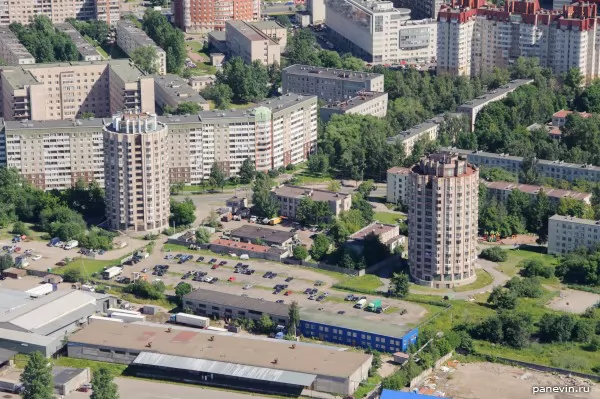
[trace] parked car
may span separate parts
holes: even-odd
[[[34,262],[35,261],[42,259],[42,256],[40,255],[35,255],[31,258]]]
[[[316,298],[316,296],[314,295],[310,295],[308,299],[311,300],[315,300]]]
[[[217,259],[213,258],[207,263],[213,263],[217,262]]]
[[[213,269],[218,269],[219,267],[219,265],[215,263],[211,268],[211,269],[215,270]]]
[[[284,280],[287,282],[291,282],[294,278],[293,277],[289,277]]]
[[[243,286],[243,289],[246,290],[250,289],[254,286],[250,284],[247,284]]]
[[[282,300],[277,300],[276,303],[281,304],[282,304],[286,301]]]

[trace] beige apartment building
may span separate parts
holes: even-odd
[[[4,65],[22,65],[35,64],[35,59],[23,45],[19,41],[12,31],[7,27],[0,26],[0,58],[4,63]]]
[[[201,110],[209,111],[209,103],[190,85],[187,80],[177,75],[168,74],[154,76],[154,84],[155,102],[157,106],[164,110],[165,106],[168,106],[172,108],[177,108],[178,105],[184,102],[192,102],[198,104]]]
[[[443,120],[443,116],[440,115],[414,126],[409,129],[387,139],[387,142],[390,146],[400,142],[403,146],[406,154],[411,154],[416,143],[422,140],[434,141],[438,136],[440,124]]]
[[[239,56],[247,63],[251,63],[256,60],[260,61],[263,65],[270,65],[274,63],[280,64],[281,52],[285,51],[285,47],[287,40],[287,29],[272,21],[251,23],[249,22],[232,20],[225,23],[226,46],[231,57]]]
[[[158,74],[163,75],[167,73],[166,62],[166,54],[164,50],[158,46],[156,44],[144,31],[139,28],[130,20],[119,20],[116,25],[116,31],[117,43],[120,48],[131,57],[135,50],[140,47],[149,46],[155,49],[157,55],[156,66]]]
[[[440,152],[422,158],[420,162],[412,167],[409,177],[408,199],[409,219],[409,236],[408,257],[411,277],[417,284],[440,288],[450,288],[471,283],[476,279],[475,269],[478,220],[478,204],[479,170],[457,155],[449,152]]]
[[[118,0],[83,0],[55,1],[21,0],[19,1],[7,1],[0,3],[0,26],[7,26],[15,22],[24,24],[28,24],[31,18],[37,15],[44,15],[51,19],[52,23],[61,23],[70,18],[74,18],[80,20],[103,20],[109,24],[113,24],[120,19],[120,9]]]
[[[108,117],[113,113],[124,109],[137,107],[144,112],[154,112],[154,84],[152,76],[144,76],[142,72],[126,60],[112,60],[110,61],[72,62],[40,64],[3,68],[0,72],[2,107],[2,115],[5,120],[32,120],[41,121],[79,118],[82,113],[89,112],[98,117]]]
[[[57,30],[62,32],[69,36],[76,46],[79,53],[79,59],[82,61],[100,61],[105,58],[100,54],[98,52],[95,47],[90,44],[69,22],[63,22],[65,23],[56,24],[54,25]]]
[[[357,93],[362,91],[375,92],[384,92],[384,76],[380,74],[365,72],[357,72],[337,69],[296,64],[283,69],[282,72],[282,93],[286,93],[291,92],[306,95],[315,95],[326,102],[341,101],[356,97]]]
[[[387,114],[388,96],[388,92],[370,92],[362,91],[356,96],[344,101],[337,101],[326,105],[320,108],[320,117],[323,122],[327,122],[334,114],[347,114],[370,115],[380,118],[384,118]]]
[[[169,172],[165,165],[169,165],[169,154],[167,142],[168,129],[165,124],[158,122],[155,114],[126,112],[113,115],[111,123],[104,126],[103,133],[106,212],[109,227],[113,229],[137,232],[159,232],[169,226],[170,205],[170,191]]]
[[[581,247],[590,248],[600,243],[600,222],[594,220],[582,219],[569,216],[555,215],[548,219],[548,254],[561,255],[575,250]]]
[[[104,21],[108,24],[114,26],[120,19],[120,4],[119,0],[95,0],[95,12],[96,14],[95,19],[99,20]]]
[[[386,201],[389,203],[407,205],[408,203],[408,180],[410,173],[410,169],[402,167],[394,167],[387,170],[387,190]]]
[[[351,194],[347,194],[318,189],[287,185],[283,184],[271,190],[272,196],[277,200],[280,206],[280,215],[288,218],[295,219],[297,210],[301,200],[306,197],[310,198],[315,201],[320,201],[327,202],[332,215],[336,218],[342,212],[350,210],[352,203],[352,198]]]

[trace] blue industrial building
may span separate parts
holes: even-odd
[[[384,388],[381,394],[380,399],[440,399],[437,397],[409,392],[396,391],[385,389]]]
[[[357,347],[391,353],[400,352],[406,352],[409,346],[416,343],[418,335],[418,329],[413,329],[409,331],[403,330],[400,326],[382,323],[374,323],[366,320],[329,314],[320,312],[316,313],[302,311],[299,329],[301,334],[306,337],[311,337],[322,341]]]

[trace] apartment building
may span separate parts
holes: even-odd
[[[344,101],[339,101],[330,103],[320,108],[320,117],[323,122],[327,122],[334,114],[348,114],[371,115],[380,118],[384,118],[387,114],[388,96],[388,92],[370,92],[362,91],[356,96]]]
[[[2,60],[5,65],[20,65],[35,64],[35,59],[23,45],[19,41],[12,31],[7,27],[0,27],[0,60]]]
[[[477,257],[478,202],[479,170],[457,155],[449,152],[440,152],[422,158],[420,162],[412,167],[409,177],[408,199],[409,219],[409,238],[408,253],[410,275],[417,284],[440,288],[450,288],[471,283],[476,279],[475,264]]]
[[[297,210],[300,203],[303,198],[308,197],[315,201],[322,201],[328,203],[332,216],[337,217],[342,212],[350,210],[352,202],[351,194],[347,194],[318,189],[287,185],[283,184],[271,190],[272,196],[277,200],[280,206],[280,215],[288,218],[295,219]]]
[[[44,15],[50,18],[53,23],[61,23],[70,18],[74,18],[82,20],[88,20],[96,18],[96,0],[88,0],[54,1],[22,0],[18,1],[8,1],[0,3],[0,25],[7,26],[15,22],[23,24],[28,24],[31,18],[37,15]]]
[[[286,94],[290,92],[306,95],[315,95],[326,102],[341,101],[356,97],[357,93],[362,91],[377,92],[384,92],[384,76],[380,74],[365,72],[356,72],[331,68],[318,67],[296,64],[283,69],[282,72],[282,93]]]
[[[104,181],[103,124],[101,118],[72,121],[62,120],[34,121],[4,121],[3,125],[2,144],[0,150],[4,147],[4,159],[3,166],[16,169],[22,177],[34,186],[43,190],[64,189],[73,186],[79,179],[88,182],[94,180],[103,185]]]
[[[543,160],[539,159],[537,162],[537,169],[542,177],[564,180],[572,182],[577,180],[581,180],[595,182],[600,182],[600,167],[587,164],[579,164],[556,160]],[[521,170],[523,162],[523,158],[506,154],[497,154],[480,151],[466,150],[453,148],[448,150],[466,156],[469,162],[481,167],[491,167],[501,168],[513,173],[518,174]]]
[[[196,92],[200,92],[209,86],[213,85],[216,80],[216,75],[203,75],[201,76],[192,76],[188,79],[188,83]]]
[[[499,88],[486,93],[483,95],[461,105],[457,108],[457,112],[465,114],[470,119],[471,130],[474,130],[476,118],[479,112],[486,106],[491,103],[505,99],[507,96],[521,86],[533,83],[533,80],[529,79],[516,79]]]
[[[169,140],[171,181],[198,184],[209,178],[212,166],[216,161],[227,176],[236,176],[244,160],[250,158],[254,160],[256,170],[265,172],[283,166],[304,162],[316,150],[317,138],[317,98],[313,96],[305,96],[290,93],[286,95],[257,104],[255,108],[246,110],[227,110],[200,111],[197,115],[183,116],[177,115],[161,117],[158,119],[169,126]]]
[[[188,84],[188,80],[184,79],[177,75],[168,74],[160,76],[161,75],[154,76],[154,84],[155,102],[158,107],[164,110],[165,106],[173,108],[177,108],[179,104],[186,102],[190,102],[198,104],[201,110],[209,111],[209,104],[192,86]]]
[[[457,0],[449,4],[443,5],[438,15],[438,72],[475,76],[498,67],[508,67],[517,57],[539,58],[541,66],[551,68],[555,74],[565,73],[572,68],[579,68],[587,83],[599,76],[600,46],[598,42],[597,3],[581,1],[564,7],[560,11],[542,9],[538,0],[524,1],[506,1],[503,7],[498,7],[492,4],[486,4],[485,0]]]
[[[408,179],[410,172],[410,168],[398,167],[391,167],[387,172],[387,189],[386,202],[395,204],[408,205]]]
[[[280,64],[281,60],[281,52],[285,49],[278,42],[276,37],[284,38],[287,34],[287,29],[281,27],[281,33],[274,38],[265,33],[254,24],[243,21],[226,21],[226,44],[230,57],[241,57],[248,65],[254,61],[259,61],[264,65]]]
[[[325,0],[326,20],[330,35],[339,50],[348,51],[370,63],[381,64],[395,64],[401,62],[400,53],[402,46],[400,42],[400,33],[404,22],[410,20],[411,14],[410,10],[405,8],[395,8],[391,1],[373,0]],[[428,45],[429,34],[420,35],[414,39],[415,48],[419,46]]]
[[[57,24],[54,25],[57,30],[66,34],[69,36],[76,46],[79,53],[79,59],[82,61],[100,61],[104,59],[102,55],[98,53],[95,47],[91,45],[88,41],[84,39],[82,35],[68,22]]]
[[[82,113],[88,112],[98,117],[108,117],[115,111],[138,106],[143,112],[154,112],[154,85],[152,77],[146,76],[127,60],[112,60],[110,61],[70,62],[37,64],[17,67],[5,67],[0,72],[0,89],[2,101],[2,115],[5,120],[32,120],[41,121],[79,118]]]
[[[364,250],[364,245],[366,238],[371,236],[375,237],[383,244],[384,244],[391,253],[400,245],[404,245],[406,241],[406,237],[400,235],[398,224],[384,224],[376,221],[350,235],[344,244],[345,247],[359,254],[362,254]]]
[[[166,54],[164,50],[157,46],[153,40],[149,38],[145,32],[139,28],[130,20],[119,20],[116,25],[116,29],[117,45],[126,53],[131,57],[135,50],[141,47],[148,46],[154,48],[157,54],[156,66],[158,74],[163,75],[167,73],[166,64]]]
[[[216,30],[220,31],[225,30],[225,22],[231,20],[247,21],[247,22],[260,20],[261,14],[261,4],[260,0],[173,0],[172,5],[174,24],[184,32],[199,33],[205,33]]]
[[[325,0],[306,0],[306,9],[310,16],[310,20],[311,24],[316,25],[325,23],[326,15]]]
[[[438,13],[442,5],[450,1],[442,0],[394,0],[394,6],[397,7],[410,9],[412,18],[417,19],[433,19],[437,20]]]
[[[555,215],[548,219],[548,254],[561,255],[576,250],[577,248],[584,247],[590,248],[600,243],[600,222],[594,220],[582,219],[569,216]]]
[[[592,118],[593,114],[585,112],[577,112],[562,109],[562,110],[558,111],[552,115],[551,123],[545,126],[547,130],[550,137],[556,139],[560,139],[562,136],[562,132],[561,128],[565,126],[568,116],[574,113],[582,118]]]
[[[103,21],[110,25],[114,26],[120,19],[120,5],[119,0],[95,0],[95,19],[98,20]]]
[[[437,54],[437,19],[422,19],[420,20],[412,20],[401,22],[398,31],[399,37],[398,42],[399,48],[396,62],[404,64],[426,64],[435,62]]]
[[[579,200],[589,205],[591,202],[592,194],[570,190],[558,189],[534,185],[521,184],[512,182],[498,181],[491,182],[487,181],[480,182],[486,186],[488,194],[496,198],[499,202],[506,203],[510,194],[514,189],[528,194],[531,199],[535,199],[542,190],[544,192],[552,203],[557,204],[562,198]]]
[[[434,141],[438,136],[439,128],[440,124],[443,120],[443,115],[439,115],[414,126],[409,129],[387,139],[387,143],[390,145],[394,145],[400,143],[404,146],[405,154],[411,154],[416,143],[422,140]]]
[[[169,154],[167,141],[168,129],[165,124],[158,122],[155,114],[126,112],[114,115],[110,124],[104,126],[103,133],[106,215],[110,229],[138,232],[159,232],[169,226],[170,204],[170,193],[169,170],[163,166],[169,164]]]

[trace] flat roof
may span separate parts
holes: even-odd
[[[146,76],[143,72],[135,66],[129,63],[129,60],[110,60],[110,66],[111,70],[118,74],[119,76],[124,82],[129,83],[137,82],[141,77]]]
[[[0,288],[0,322],[6,321],[4,315],[9,315],[17,309],[26,305],[31,302],[30,295],[22,291]]]
[[[164,75],[155,75],[154,78],[155,85],[161,88],[166,95],[170,97],[173,101],[178,103],[185,102],[207,103],[207,100],[202,97],[198,92],[189,85],[187,79],[184,79],[177,75],[169,74]]]
[[[224,31],[212,31],[208,33],[209,38],[211,38],[217,41],[225,42],[226,40],[226,32]]]
[[[226,362],[200,359],[182,356],[177,356],[146,352],[141,352],[133,362],[133,364],[200,372],[208,372],[216,374],[231,376],[248,379],[281,383],[284,384],[296,385],[304,387],[312,385],[316,378],[316,374],[309,374],[292,371],[285,371],[270,367],[270,368],[250,366]]]
[[[292,342],[280,340],[265,341],[249,339],[242,336],[209,335],[205,332],[196,332],[172,327],[169,333],[166,326],[155,327],[146,325],[115,323],[104,321],[95,321],[94,323],[69,336],[69,345],[107,347],[125,349],[129,351],[152,352],[166,355],[179,356],[258,367],[271,368],[275,359],[278,359],[277,369],[302,373],[348,378],[372,356],[363,353],[332,350],[328,348],[303,346],[298,345],[292,350]]]
[[[401,167],[397,166],[398,167],[393,167],[387,170],[387,173],[391,174],[408,175],[410,172],[410,168]]]
[[[570,216],[565,216],[556,214],[549,218],[549,220],[558,221],[562,221],[571,223],[588,225],[593,226],[591,225],[596,226],[600,225],[600,221],[578,218]]]
[[[588,200],[592,197],[592,193],[580,192],[571,190],[551,188],[552,187],[546,187],[535,185],[521,184],[512,182],[500,181],[493,181],[493,182],[482,180],[481,182],[489,189],[502,190],[507,191],[518,190],[525,193],[532,194],[538,194],[542,189],[548,197],[559,198],[571,198],[583,201]]]
[[[374,222],[349,236],[348,239],[359,240],[364,239],[367,235],[372,234],[378,236],[387,233],[399,227],[396,225],[384,224],[382,223]]]
[[[345,198],[351,195],[338,192],[334,192],[326,190],[316,189],[304,187],[288,185],[283,184],[270,190],[277,195],[289,198],[301,198],[305,196],[310,196],[315,201],[334,201]]]
[[[331,79],[346,80],[361,82],[363,82],[384,76],[381,74],[366,72],[359,72],[334,68],[318,67],[299,64],[295,64],[283,69],[281,72],[296,75],[311,76],[318,77],[323,79],[327,78]]]
[[[388,144],[395,144],[398,140],[403,141],[413,137],[421,135],[432,129],[438,128],[440,124],[443,120],[443,115],[438,115],[433,118],[429,119],[406,130],[394,136],[388,138],[387,141]]]
[[[289,315],[289,306],[285,304],[281,304],[256,298],[246,297],[241,296],[208,289],[199,288],[184,296],[184,301],[189,300],[194,300],[198,301],[218,304],[224,307],[233,307],[256,311],[287,318]]]
[[[76,46],[78,51],[82,57],[93,56],[100,56],[95,47],[90,44],[69,22],[63,22],[65,23],[54,24],[54,27],[58,30],[68,35]]]
[[[516,79],[501,87],[497,89],[490,91],[483,95],[465,103],[461,105],[457,108],[458,111],[465,110],[470,110],[477,107],[484,105],[515,90],[519,87],[524,85],[533,83],[535,81],[531,79]]]
[[[211,244],[223,246],[233,249],[239,249],[250,252],[254,252],[265,253],[269,252],[272,248],[268,246],[254,244],[250,243],[246,243],[230,240],[222,238],[219,238],[211,242]]]
[[[363,332],[367,334],[376,334],[396,338],[402,338],[406,333],[413,329],[403,325],[395,324],[359,317],[354,317],[346,315],[340,315],[325,311],[319,311],[315,309],[310,309],[302,307],[300,310],[301,320],[308,322],[326,324],[330,326],[345,328]],[[375,297],[371,302],[376,299]]]
[[[24,45],[20,43],[16,35],[6,26],[2,26],[0,29],[0,41],[19,59],[34,59],[34,58]]]
[[[287,28],[286,28],[277,22],[272,20],[266,20],[268,21],[264,21],[250,22],[251,25],[259,29],[263,30],[274,29],[283,29],[287,30]]]
[[[63,385],[69,382],[74,378],[86,370],[82,368],[74,368],[57,366],[53,366],[52,371],[53,381],[55,385]]]
[[[347,111],[364,104],[377,99],[381,97],[386,97],[387,99],[388,93],[386,92],[378,92],[364,91],[353,97],[344,101],[339,101],[333,102],[320,108],[323,109],[329,109],[334,110]]]
[[[271,242],[275,242],[281,244],[293,238],[296,234],[288,231],[252,225],[247,224],[231,231],[229,236],[249,239],[253,241],[259,239]]]
[[[122,19],[117,22],[117,26],[123,29],[128,32],[131,38],[135,41],[138,46],[151,46],[156,49],[160,53],[164,53],[164,50],[157,45],[144,31],[136,26],[132,21],[126,19]]]
[[[7,68],[3,68],[1,73],[9,83],[14,90],[22,89],[26,86],[40,84],[31,73],[30,71],[20,67]]]
[[[4,121],[4,125],[7,132],[14,130],[22,131],[24,129],[28,129],[37,130],[62,128],[67,129],[81,130],[82,127],[86,127],[102,129],[104,125],[108,123],[108,119],[100,118],[93,118],[89,119],[78,119],[74,121],[68,120],[54,120],[34,121],[30,120],[26,121]]]
[[[263,41],[265,40],[270,42],[275,45],[277,43],[270,37],[264,33],[258,28],[247,22],[239,20],[230,20],[226,21],[226,35],[227,33],[227,29],[233,28],[239,32],[250,41]]]

